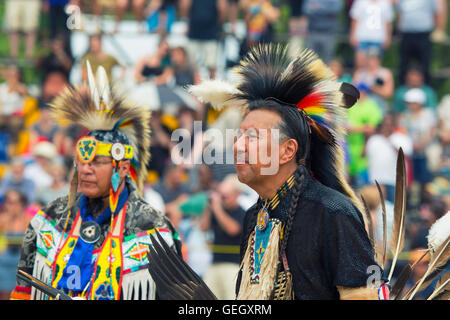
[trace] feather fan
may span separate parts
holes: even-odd
[[[165,242],[159,232],[155,229],[155,236],[150,235],[152,242],[147,255],[149,262],[148,269],[158,289],[158,297],[164,300],[217,300],[215,296],[203,281]]]

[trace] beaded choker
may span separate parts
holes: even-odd
[[[283,184],[280,188],[278,188],[274,195],[270,199],[263,200],[264,202],[263,206],[258,213],[257,220],[257,228],[260,230],[264,230],[266,227],[269,220],[269,216],[268,207],[272,211],[277,207],[280,202],[280,199],[284,197],[289,189],[291,189],[294,183],[295,179],[294,175],[292,175]]]

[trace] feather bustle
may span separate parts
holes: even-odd
[[[432,274],[437,276],[440,272],[443,266],[448,266],[449,261],[450,257],[450,235],[445,242],[439,247],[431,257],[427,270],[424,275],[412,289],[405,297],[409,300],[413,299],[416,293],[427,286],[433,279]]]

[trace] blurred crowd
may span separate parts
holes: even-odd
[[[222,130],[238,128],[242,115],[232,104],[220,112],[194,99],[183,88],[203,79],[224,77],[254,43],[277,41],[288,43],[292,54],[305,47],[314,49],[340,80],[353,83],[360,90],[361,98],[348,112],[347,135],[345,146],[348,178],[354,188],[365,198],[371,213],[377,241],[382,237],[381,206],[375,181],[381,185],[386,203],[388,229],[392,224],[397,150],[404,150],[407,168],[407,216],[405,254],[399,258],[403,264],[414,261],[420,251],[427,248],[427,229],[450,209],[450,94],[439,97],[431,82],[432,43],[446,43],[447,5],[445,0],[124,0],[5,0],[0,10],[4,41],[9,49],[9,56],[0,57],[0,298],[5,298],[13,287],[21,239],[30,220],[37,211],[54,199],[68,193],[76,139],[84,133],[82,128],[55,122],[50,116],[49,103],[69,85],[77,85],[70,80],[72,72],[79,72],[80,81],[86,80],[85,60],[89,60],[94,72],[100,64],[120,88],[120,80],[131,69],[134,96],[145,97],[152,110],[151,126],[152,130],[151,158],[145,193],[146,200],[156,208],[166,213],[179,231],[184,243],[183,253],[186,260],[212,287],[219,298],[234,298],[233,281],[238,269],[240,236],[244,214],[257,198],[255,192],[237,180],[233,165],[225,161],[209,164],[200,161],[179,165],[173,162],[178,152],[171,134],[180,128],[190,138],[193,158],[199,159],[203,150],[210,147],[216,159],[225,159],[231,149],[232,141],[208,142],[204,134],[209,127]],[[122,21],[136,20],[138,33],[157,34],[159,41],[154,51],[127,65],[102,47],[102,18],[111,16],[115,24],[112,34],[119,33]],[[75,58],[72,51],[70,21],[76,13],[88,13],[97,25],[96,32],[89,34],[89,48],[83,56]],[[383,57],[394,41],[398,41],[398,68],[392,70],[383,66]],[[168,38],[177,22],[186,24],[186,45],[171,45]],[[25,83],[22,71],[24,65],[33,67],[39,77],[38,84]],[[341,41],[351,47],[351,64],[338,49]],[[275,26],[285,15],[287,26],[283,33]],[[48,29],[44,38],[39,34],[44,23]],[[194,126],[195,120],[201,123],[199,130]],[[416,273],[425,272],[418,266]],[[47,50],[36,50],[43,45]],[[72,68],[77,63],[81,69]]]

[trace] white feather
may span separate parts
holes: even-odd
[[[90,64],[88,60],[86,62],[87,74],[88,82],[92,98],[95,104],[97,109],[101,108],[100,107],[100,99],[99,94],[96,83],[94,75]]]
[[[97,87],[99,94],[99,95],[107,110],[111,109],[110,108],[110,99],[111,101],[110,87],[106,71],[105,70],[102,66],[99,66],[96,73]]]
[[[206,80],[202,82],[202,83],[188,87],[188,91],[193,95],[197,97],[200,101],[205,103],[209,103],[216,109],[220,109],[224,107],[227,103],[236,102],[234,99],[234,95],[239,93],[239,90],[233,85],[228,82],[220,80]]]
[[[429,248],[433,251],[440,247],[445,240],[450,236],[450,211],[449,211],[434,223],[429,230],[428,238],[428,244]]]

